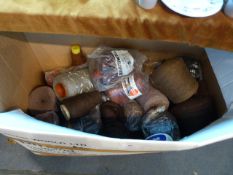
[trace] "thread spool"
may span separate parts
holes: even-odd
[[[126,126],[129,131],[139,131],[141,128],[141,123],[142,117],[144,113],[144,112],[141,106],[134,100],[131,101],[125,105],[124,104],[124,108],[125,124]]]
[[[29,113],[33,116],[34,116],[38,114],[44,113],[48,111],[56,111],[57,108],[56,103],[56,97],[53,90],[48,86],[41,86],[32,90],[30,94],[29,95],[29,102],[28,107]]]
[[[123,114],[123,110],[121,106],[111,101],[106,101],[108,102],[105,102],[100,105],[100,109],[101,115],[103,121],[110,120],[118,120],[119,118],[123,118],[124,112]]]
[[[217,114],[212,103],[210,98],[207,96],[193,96],[193,97],[186,101],[182,103],[174,105],[171,109],[171,111],[176,118],[177,121],[180,127],[181,132],[183,136],[186,136],[191,134],[203,128],[209,124],[217,118]]]
[[[53,84],[53,88],[56,95],[60,100],[80,94],[93,91],[94,89],[94,87],[91,81],[89,74],[88,69],[82,69],[76,70],[78,69],[72,69],[71,71],[65,72],[60,74],[54,78]]]
[[[149,110],[145,115],[144,115],[142,123],[142,130],[147,140],[170,140],[168,141],[174,140],[178,140],[180,137],[180,133],[179,128],[174,117],[173,118],[172,114],[166,111],[162,112],[157,108]]]
[[[102,102],[101,93],[97,91],[93,91],[95,92],[84,93],[64,100],[60,106],[62,112],[67,121],[72,119],[79,118],[88,114],[91,109]]]
[[[72,65],[75,66],[80,66],[86,64],[87,60],[85,56],[83,55],[80,45],[76,44],[71,46],[71,51]]]
[[[197,91],[198,87],[198,83],[191,75],[183,60],[179,58],[175,59],[173,59],[165,61],[165,62],[155,69],[154,70],[150,76],[150,79],[152,86],[161,91],[164,94],[174,103],[180,103],[188,99],[194,95]]]
[[[166,96],[162,94],[159,90],[156,89],[151,86],[149,86],[149,89],[139,97],[136,100],[143,108],[145,112],[149,110],[150,108],[163,107],[166,109],[169,107],[169,102]]]
[[[108,137],[119,138],[128,138],[128,131],[125,126],[123,122],[124,116],[123,118],[124,113],[123,112],[123,108],[119,105],[113,102],[109,101],[105,102],[106,103],[101,104],[100,109],[102,120],[103,126],[101,134]]]
[[[35,118],[42,121],[53,124],[58,125],[60,124],[60,120],[57,114],[53,111],[49,111],[41,114],[36,115]]]

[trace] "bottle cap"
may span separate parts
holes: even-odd
[[[71,117],[70,118],[70,114],[66,106],[64,105],[60,105],[60,108],[66,120],[69,121]]]
[[[71,48],[71,52],[74,54],[79,54],[81,51],[81,49],[79,45],[73,45]]]

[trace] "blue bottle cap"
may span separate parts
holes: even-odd
[[[172,137],[167,134],[163,133],[156,133],[158,134],[154,134],[146,138],[146,140],[150,140],[161,141],[173,141]]]

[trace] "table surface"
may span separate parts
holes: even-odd
[[[226,16],[221,12],[209,17],[201,18],[191,18],[183,16],[173,12],[160,2],[159,2],[153,10],[145,10],[137,6],[133,0],[109,1],[111,0],[68,0],[48,0],[44,1],[38,0],[0,0],[0,31],[34,32],[64,34],[71,34],[90,35],[114,37],[127,38],[132,38],[158,40],[162,40],[187,43],[207,47],[229,50],[233,50],[233,40],[231,36],[233,36],[233,19]]]

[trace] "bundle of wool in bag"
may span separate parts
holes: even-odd
[[[146,56],[139,52],[135,50],[129,49],[130,50],[117,48],[103,47],[99,47],[88,56],[89,69],[92,80],[94,85],[97,90],[101,91],[105,91],[109,89],[114,87],[117,83],[121,81],[122,77],[129,75],[133,70],[136,70],[141,71],[142,69],[143,62],[147,59]]]
[[[149,86],[148,90],[144,92],[141,96],[136,99],[136,100],[143,108],[145,112],[149,110],[150,108],[157,107],[165,107],[165,109],[168,109],[169,105],[169,101],[165,95],[163,94],[158,90],[149,85]]]
[[[71,69],[70,71],[64,72],[58,75],[54,78],[53,84],[53,88],[56,95],[60,100],[62,100],[69,97],[75,96],[75,95],[94,91],[94,87],[91,81],[88,69],[82,69],[76,68],[78,69]]]
[[[114,102],[118,104],[123,105],[127,103],[131,100],[135,99],[140,96],[148,90],[149,84],[147,77],[143,74],[139,72],[134,72],[134,73],[126,77],[119,83],[113,88],[105,92],[110,99]]]

